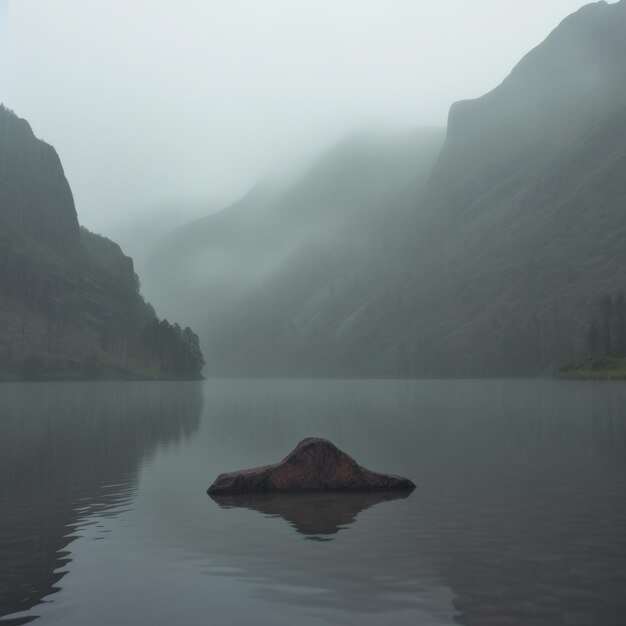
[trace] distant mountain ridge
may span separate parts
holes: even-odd
[[[326,291],[357,267],[368,267],[389,252],[378,244],[386,230],[395,228],[394,224],[407,199],[414,198],[421,193],[444,140],[444,130],[433,128],[395,135],[361,135],[348,137],[317,160],[306,173],[287,189],[279,190],[257,187],[239,202],[215,214],[176,230],[155,253],[144,281],[147,291],[168,313],[196,326],[209,353],[215,350],[215,359],[210,359],[208,373],[241,375],[240,363],[246,362],[246,372],[268,368],[277,356],[263,344],[284,333],[280,344],[290,343],[289,334],[295,330],[294,320],[299,319],[318,290]],[[255,336],[254,327],[262,318],[272,329]],[[350,288],[361,290],[366,287],[359,278]]]
[[[0,379],[79,378],[194,378],[200,375],[202,359],[197,336],[191,331],[158,319],[153,310],[141,297],[132,259],[124,255],[116,243],[80,227],[71,190],[55,149],[35,137],[28,123],[0,105]]]
[[[224,290],[197,283],[193,290],[206,294],[191,307],[212,351],[208,370],[220,375],[305,376],[528,376],[545,374],[584,352],[584,334],[590,310],[599,294],[626,291],[626,24],[626,0],[611,4],[601,2],[586,6],[564,20],[545,40],[520,61],[503,83],[483,97],[452,105],[445,143],[423,150],[431,156],[419,163],[401,155],[396,163],[413,163],[412,173],[392,179],[384,195],[370,202],[369,185],[385,172],[380,154],[348,174],[327,162],[334,175],[332,186],[318,181],[312,171],[300,182],[309,197],[323,198],[330,188],[336,201],[331,222],[319,217],[324,211],[312,213],[296,190],[286,192],[285,213],[311,215],[310,226],[300,231],[292,252],[257,283],[216,315]],[[272,212],[256,214],[254,221],[235,221],[234,235],[219,242],[223,250],[238,250],[237,241],[249,227],[254,234],[282,223]],[[256,249],[247,263],[264,265],[265,251]],[[207,238],[207,250],[215,250]]]

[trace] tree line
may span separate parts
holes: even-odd
[[[619,357],[626,356],[626,297],[622,292],[614,296],[606,294],[597,300],[595,307],[595,312],[588,326],[586,337],[586,347],[588,356],[608,356]]]
[[[178,377],[199,378],[205,363],[200,346],[198,336],[188,327],[183,328],[177,323],[171,324],[167,319],[159,320],[155,315],[144,329],[142,339],[144,350],[152,355],[155,359],[162,374]]]

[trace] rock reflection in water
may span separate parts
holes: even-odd
[[[287,521],[298,532],[313,540],[333,540],[330,536],[353,524],[359,513],[379,503],[408,497],[411,492],[389,490],[384,491],[273,493],[222,495],[210,495],[223,508],[246,508],[270,517],[280,517]]]

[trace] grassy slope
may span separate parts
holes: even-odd
[[[626,357],[588,357],[566,365],[557,373],[557,378],[567,380],[626,380]]]

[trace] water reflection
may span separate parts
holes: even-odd
[[[215,389],[210,401],[215,408],[210,430],[221,465],[209,474],[239,466],[262,465],[289,449],[293,442],[311,434],[328,437],[367,466],[415,477],[419,485],[410,500],[372,508],[321,551],[288,542],[278,528],[267,528],[243,513],[237,521],[235,511],[221,511],[228,534],[224,548],[211,546],[212,558],[242,571],[241,579],[257,581],[259,594],[283,607],[296,605],[304,610],[340,611],[362,624],[364,614],[394,612],[392,623],[415,623],[413,613],[398,617],[397,611],[428,610],[424,623],[458,623],[465,626],[578,624],[586,626],[623,626],[626,622],[626,421],[626,386],[619,384],[563,383],[548,381],[494,381],[296,382],[253,382],[228,389],[228,382]],[[277,514],[294,525],[300,522],[291,511],[272,510],[244,503],[239,506]],[[450,590],[448,613],[433,599],[446,597],[442,589]]]
[[[58,589],[70,558],[68,544],[79,535],[87,517],[113,515],[127,505],[134,494],[137,473],[142,461],[158,447],[189,436],[197,429],[200,417],[202,398],[200,385],[185,383],[44,383],[40,384],[6,384],[0,386],[0,616],[27,610]],[[23,617],[2,622],[20,625],[35,617]]]
[[[245,508],[253,510],[270,517],[281,517],[308,539],[317,540],[331,540],[331,536],[353,524],[359,513],[379,503],[408,497],[411,492],[395,491],[355,491],[357,492],[278,493],[220,495],[211,494],[211,498],[223,508]]]
[[[528,381],[206,381],[204,389],[204,416],[198,429],[199,397],[165,387],[138,395],[141,387],[106,386],[83,391],[22,385],[19,397],[11,398],[11,386],[0,387],[0,580],[5,611],[10,581],[12,607],[27,607],[58,585],[64,569],[72,569],[55,601],[37,608],[43,625],[176,624],[195,626],[210,621],[223,625],[314,626],[321,624],[511,626],[624,626],[626,615],[626,386]],[[419,487],[407,498],[370,502],[384,494],[306,494],[306,498],[245,497],[213,503],[205,490],[219,472],[271,463],[309,435],[326,436],[366,466],[414,478]],[[92,541],[97,535],[95,513],[116,516],[107,521],[108,541]],[[77,533],[85,537],[76,543],[66,546]]]

